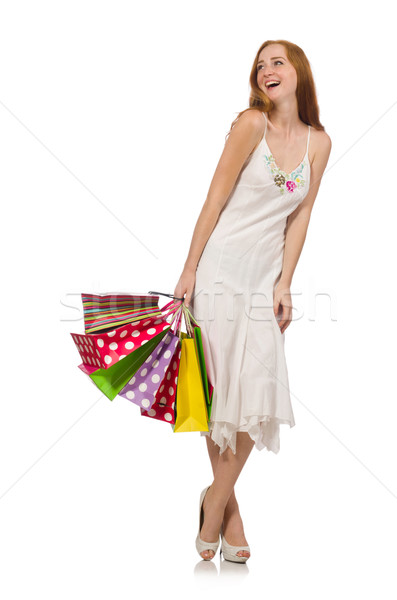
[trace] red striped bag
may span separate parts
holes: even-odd
[[[161,311],[158,305],[159,296],[150,294],[93,294],[81,293],[83,308],[85,329],[85,333],[92,333],[110,330],[125,324],[140,320],[145,317],[152,317],[161,315]]]

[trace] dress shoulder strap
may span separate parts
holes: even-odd
[[[266,115],[265,112],[262,112],[263,115],[265,119],[266,123],[264,135],[266,135],[267,130],[267,126],[268,120]]]
[[[308,125],[308,129],[307,144],[306,153],[308,152],[309,146],[310,137],[311,127],[312,126]]]

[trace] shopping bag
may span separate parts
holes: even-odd
[[[181,351],[181,344],[179,340],[173,357],[164,376],[164,378],[155,396],[155,401],[149,410],[141,409],[141,415],[173,424],[175,423],[175,407],[176,391]]]
[[[169,365],[173,359],[176,349],[179,343],[178,327],[181,320],[182,304],[180,304],[173,316],[168,333],[161,341],[151,354],[144,362],[140,368],[127,384],[121,391],[119,395],[133,402],[145,410],[151,409],[155,401],[156,394],[160,387],[165,388],[162,384],[165,374],[170,379]],[[170,396],[174,395],[176,390],[176,384],[168,380],[168,392]],[[177,365],[175,360],[172,365],[175,371]],[[175,325],[175,332],[172,330]]]
[[[118,360],[109,365],[105,360],[106,368],[84,362],[79,366],[90,378],[95,384],[109,399],[113,400],[129,381],[160,342],[170,328],[170,324],[167,320],[169,315],[174,316],[180,307],[180,303],[172,302],[163,307],[160,318],[143,319],[133,324],[135,333],[130,336],[135,340],[133,348],[128,348],[124,351],[130,353],[119,356]],[[121,337],[123,332],[130,326],[126,324],[111,332],[103,332],[99,334],[87,334],[88,339],[95,340],[106,340],[108,345],[107,336],[114,340],[129,338],[127,336]],[[155,320],[161,321],[154,325]],[[114,350],[120,352],[120,347]],[[138,338],[140,345],[135,342]]]
[[[189,312],[183,304],[184,315],[187,329],[187,333],[181,332],[181,353],[177,384],[176,399],[176,416],[173,431],[178,432],[208,431],[208,415],[204,387],[196,341],[194,337]]]
[[[102,369],[106,369],[112,366],[128,355],[135,351],[162,331],[169,328],[170,325],[166,318],[169,314],[173,314],[180,306],[172,304],[162,309],[159,315],[149,318],[141,316],[139,320],[121,326],[108,331],[102,331],[97,333],[83,334],[71,333],[72,338],[79,352],[81,358],[84,364]]]
[[[211,414],[212,404],[213,394],[214,388],[210,382],[210,380],[208,380],[209,394],[209,403],[207,406],[208,411],[209,419],[211,418]]]
[[[167,334],[168,329],[162,331],[152,338],[146,343],[130,354],[110,367],[105,369],[101,368],[94,370],[89,376],[99,389],[112,401],[125,386],[160,342],[163,337]]]
[[[190,311],[186,306],[185,310],[187,314],[190,324],[192,324],[194,338],[196,343],[196,347],[199,359],[201,375],[202,377],[207,407],[208,419],[212,418],[211,417],[212,401],[212,397],[213,387],[209,380],[206,365],[206,361],[203,346],[201,333],[201,329],[196,320]]]
[[[210,392],[210,388],[213,389],[209,381],[206,366],[201,334],[201,328],[198,326],[194,326],[193,328],[196,345],[197,352],[199,360],[200,370],[203,383],[205,398],[207,406],[208,420],[211,416],[212,400],[212,393]]]
[[[98,370],[98,368],[93,366],[87,365],[83,363],[77,366],[86,374],[89,375],[93,372],[97,370]]]
[[[173,333],[171,328],[160,342],[142,364],[142,365],[119,393],[120,396],[125,398],[136,404],[145,410],[149,410],[155,401],[156,394],[162,383],[165,374],[173,358],[177,346],[179,342],[179,337]],[[167,385],[173,387],[173,383],[169,382]]]
[[[139,320],[145,317],[149,317],[161,315],[161,310],[158,305],[159,296],[147,294],[135,294],[131,295],[127,294],[93,294],[81,293],[82,299],[85,329],[85,333],[92,333],[102,331],[110,330],[125,324]]]

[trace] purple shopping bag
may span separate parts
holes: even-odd
[[[118,395],[127,399],[147,411],[150,410],[155,401],[156,394],[164,378],[166,372],[173,357],[180,337],[169,330],[140,368],[121,391]]]

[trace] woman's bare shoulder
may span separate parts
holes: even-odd
[[[318,130],[312,127],[311,155],[311,160],[312,164],[314,161],[323,163],[327,163],[332,147],[332,141],[330,137],[326,131],[322,130]]]
[[[265,126],[265,120],[263,112],[257,108],[251,108],[245,110],[239,117],[235,124],[239,123],[250,126],[258,128],[259,130]]]
[[[326,131],[322,130],[318,130],[313,127],[312,128],[313,144],[317,150],[323,151],[327,151],[331,149],[332,145],[332,141],[330,137]]]
[[[237,119],[231,130],[230,135],[234,140],[236,144],[240,144],[243,138],[247,140],[250,146],[249,153],[247,157],[251,156],[259,144],[263,136],[266,122],[263,113],[258,109],[252,108],[244,111]]]

